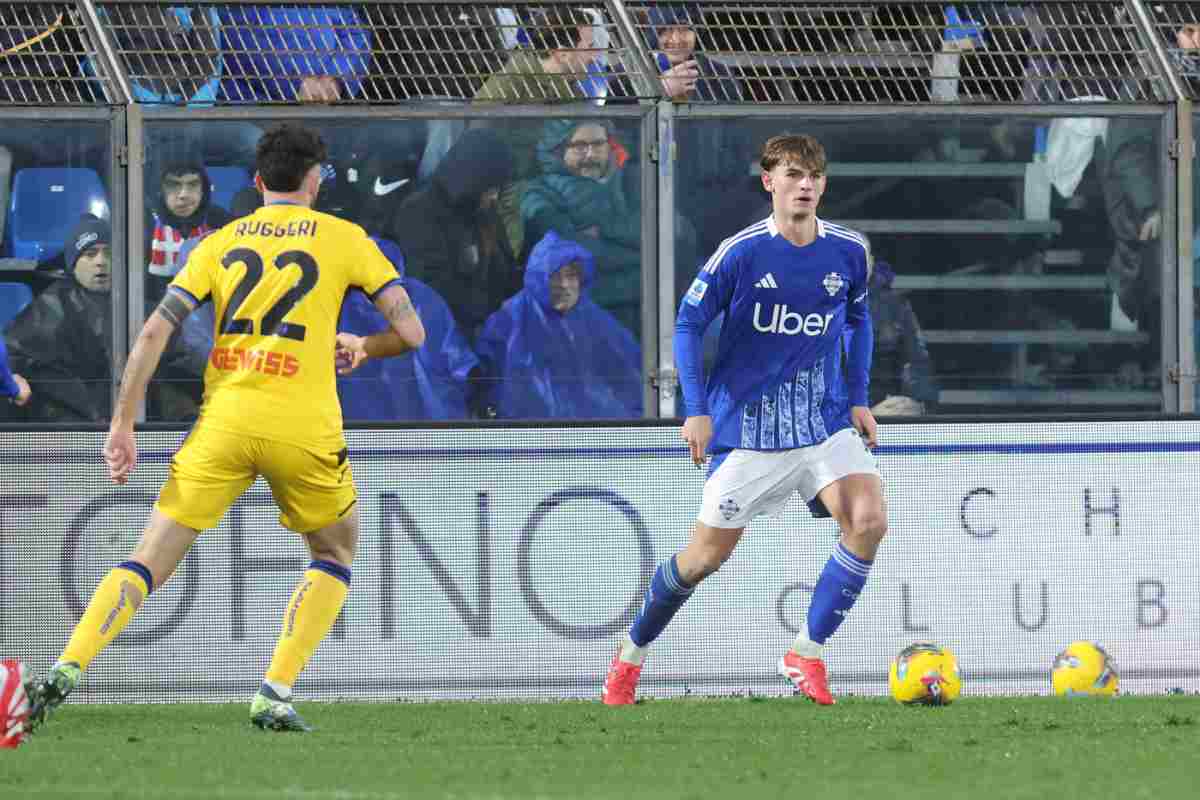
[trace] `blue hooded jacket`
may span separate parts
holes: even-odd
[[[434,290],[418,280],[405,276],[405,261],[399,247],[390,240],[375,238],[376,243],[393,264],[401,277],[426,330],[426,343],[418,350],[394,358],[370,360],[351,375],[337,379],[344,420],[417,420],[462,419],[468,417],[467,378],[480,362],[458,328],[447,304]],[[364,293],[355,289],[343,301],[338,330],[363,336],[386,330],[389,324]]]
[[[486,321],[477,346],[487,380],[486,397],[501,418],[630,418],[642,415],[641,352],[631,333],[590,298],[590,288],[595,276],[595,262],[588,249],[551,231],[533,248],[525,272],[524,289],[509,300]],[[550,276],[571,262],[578,262],[584,271],[578,303],[563,315],[553,309],[550,300]]]
[[[317,75],[329,75],[341,78],[347,98],[356,96],[369,69],[373,36],[353,8],[348,6],[294,5],[273,6],[257,5],[230,5],[221,7],[221,35],[226,73],[221,83],[225,99],[233,102],[294,101],[302,78]]]

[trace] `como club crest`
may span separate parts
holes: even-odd
[[[842,276],[835,272],[831,272],[824,277],[823,281],[823,285],[825,289],[831,297],[836,296],[844,285],[844,280]]]

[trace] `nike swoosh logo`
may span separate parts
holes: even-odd
[[[374,186],[374,193],[379,196],[383,196],[408,183],[411,179],[403,179],[388,183],[383,183],[379,177],[377,177]]]

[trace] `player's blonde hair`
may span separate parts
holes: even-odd
[[[801,134],[782,134],[769,138],[763,147],[760,165],[763,172],[769,172],[780,163],[793,163],[815,172],[825,172],[827,165],[826,153],[820,142],[812,136]]]

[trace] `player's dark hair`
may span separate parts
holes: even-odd
[[[266,189],[275,192],[294,192],[299,190],[304,177],[314,165],[321,164],[327,160],[326,145],[318,134],[294,123],[281,123],[263,134],[259,139],[256,150],[256,168]]]
[[[781,163],[793,163],[815,172],[825,172],[827,167],[826,153],[822,145],[812,136],[800,134],[782,134],[770,138],[764,145],[760,165],[764,172],[768,172]]]

